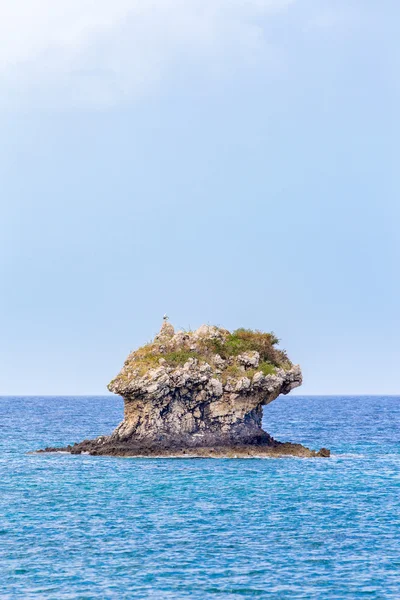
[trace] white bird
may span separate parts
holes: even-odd
[[[164,313],[163,320],[167,321],[169,318],[166,313],[165,315]]]

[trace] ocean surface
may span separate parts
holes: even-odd
[[[312,448],[329,447],[334,455],[329,459],[134,459],[62,455],[33,455],[26,452],[50,445],[62,445],[109,432],[122,420],[123,401],[114,397],[0,397],[0,598],[92,599],[96,598],[217,599],[245,598],[316,599],[400,598],[400,397],[305,397],[283,396],[264,409],[264,427],[278,440],[300,442]]]

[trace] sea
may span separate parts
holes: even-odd
[[[127,599],[134,598],[220,600],[254,598],[338,600],[400,598],[400,397],[376,396],[285,396],[264,408],[264,428],[278,440],[298,442],[312,448],[329,447],[333,455],[328,459],[273,458],[229,459],[152,459],[30,454],[34,450],[48,446],[62,445],[111,432],[122,419],[123,401],[117,397],[0,397],[0,599]]]

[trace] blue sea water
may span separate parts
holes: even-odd
[[[300,442],[313,448],[330,447],[334,455],[329,459],[133,459],[62,455],[33,455],[26,452],[49,445],[61,445],[110,432],[122,418],[122,400],[111,397],[2,397],[0,401],[0,598],[83,598],[229,599],[238,598],[317,599],[400,598],[400,397],[287,397],[280,398],[265,409],[264,426],[276,439]]]

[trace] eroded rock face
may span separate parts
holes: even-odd
[[[180,365],[174,365],[162,358],[158,358],[157,364],[143,372],[143,357],[140,350],[131,354],[120,373],[108,386],[110,391],[123,396],[125,403],[124,420],[112,435],[113,440],[126,441],[131,439],[138,443],[161,440],[172,445],[203,446],[229,444],[253,444],[268,443],[272,438],[261,428],[262,406],[271,402],[281,394],[286,394],[301,384],[302,378],[300,367],[289,364],[284,368],[276,368],[274,373],[264,375],[263,371],[258,369],[261,355],[256,351],[249,351],[224,360],[218,353],[204,355],[204,349],[208,350],[217,339],[222,345],[229,334],[226,330],[204,325],[194,332],[175,332],[170,323],[165,323],[154,341],[154,357],[188,352],[194,354]]]

